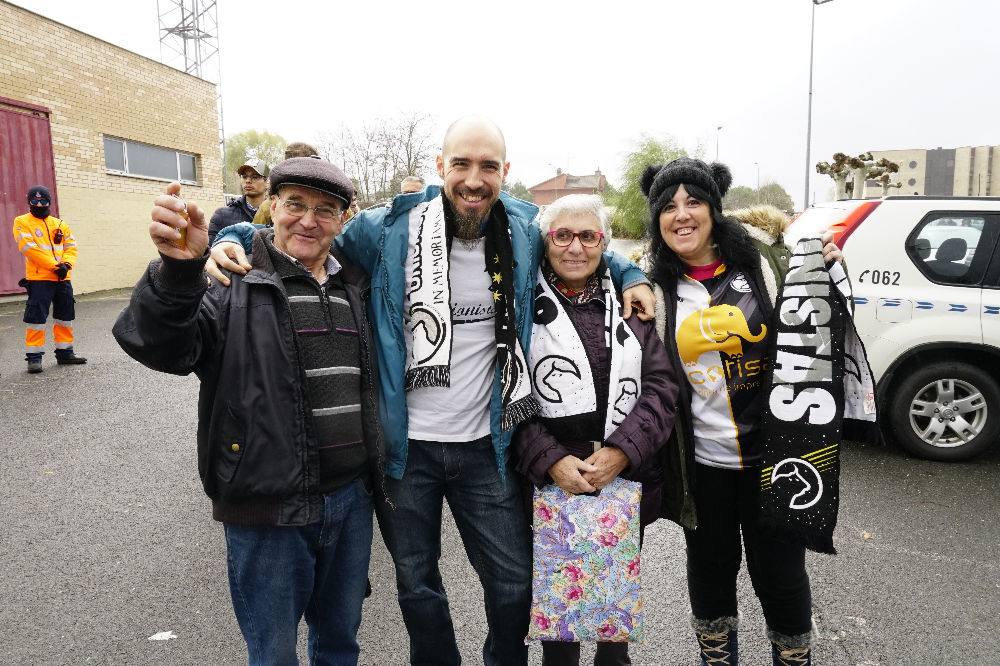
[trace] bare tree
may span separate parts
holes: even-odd
[[[405,176],[413,175],[417,176],[421,175],[434,155],[435,145],[431,138],[433,119],[427,113],[414,112],[400,115],[397,120],[398,155],[401,168]]]
[[[834,154],[832,163],[828,162],[819,162],[816,166],[816,171],[821,174],[828,175],[834,180],[836,190],[835,197],[837,200],[846,199],[846,185],[847,177],[850,172],[848,164],[849,157],[843,153],[839,152]]]
[[[322,157],[341,166],[357,183],[359,203],[364,207],[386,200],[398,193],[400,181],[408,175],[422,175],[428,169],[435,147],[431,137],[433,120],[429,114],[415,112],[402,114],[389,118],[375,118],[355,127],[341,126],[334,132],[324,132],[319,136],[318,149]]]
[[[816,165],[816,171],[822,174],[829,175],[834,181],[836,188],[836,199],[846,199],[849,192],[853,198],[863,198],[867,179],[875,180],[882,187],[882,196],[886,196],[890,188],[901,188],[901,183],[892,183],[893,174],[898,172],[899,165],[884,158],[876,162],[870,152],[863,153],[855,157],[850,157],[843,153],[834,153],[832,163],[821,162]],[[852,182],[847,182],[847,176],[852,174]]]

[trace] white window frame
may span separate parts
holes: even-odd
[[[104,140],[116,141],[122,145],[124,164],[124,171],[107,167],[107,156],[104,154],[105,172],[109,174],[156,181],[165,182],[171,182],[175,180],[183,184],[194,185],[200,185],[197,180],[180,179],[180,155],[189,156],[195,159],[195,173],[196,179],[200,170],[198,166],[198,158],[196,154],[138,141],[129,140],[114,136],[104,135],[102,139],[102,153],[104,149]],[[171,179],[129,172],[128,147],[129,143],[143,145],[164,150],[175,152],[175,168],[176,178]]]

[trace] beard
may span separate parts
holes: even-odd
[[[481,236],[480,231],[483,220],[474,215],[465,215],[456,211],[454,212],[455,236],[462,240],[476,240]]]
[[[461,240],[473,241],[478,239],[482,236],[481,231],[483,221],[488,218],[495,199],[490,202],[490,206],[486,208],[486,214],[481,216],[473,212],[463,212],[460,207],[460,198],[456,192],[453,197],[449,197],[453,214],[454,230],[455,236]],[[489,189],[473,192],[487,198],[491,195]]]

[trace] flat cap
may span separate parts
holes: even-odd
[[[335,197],[343,201],[345,206],[349,206],[355,192],[353,184],[341,169],[327,161],[311,157],[294,157],[281,162],[270,171],[270,194],[277,194],[282,185],[296,185],[317,190]]]

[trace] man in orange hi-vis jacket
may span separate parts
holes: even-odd
[[[51,195],[45,186],[34,186],[28,192],[29,213],[16,217],[13,223],[13,235],[20,251],[25,257],[25,279],[19,283],[29,292],[23,320],[26,324],[25,335],[26,358],[29,373],[42,373],[42,358],[45,346],[45,326],[51,305],[52,309],[56,360],[59,365],[77,365],[86,363],[86,359],[75,355],[73,348],[73,335],[72,322],[75,318],[73,291],[70,279],[72,270],[77,258],[77,243],[67,223],[49,214]]]

